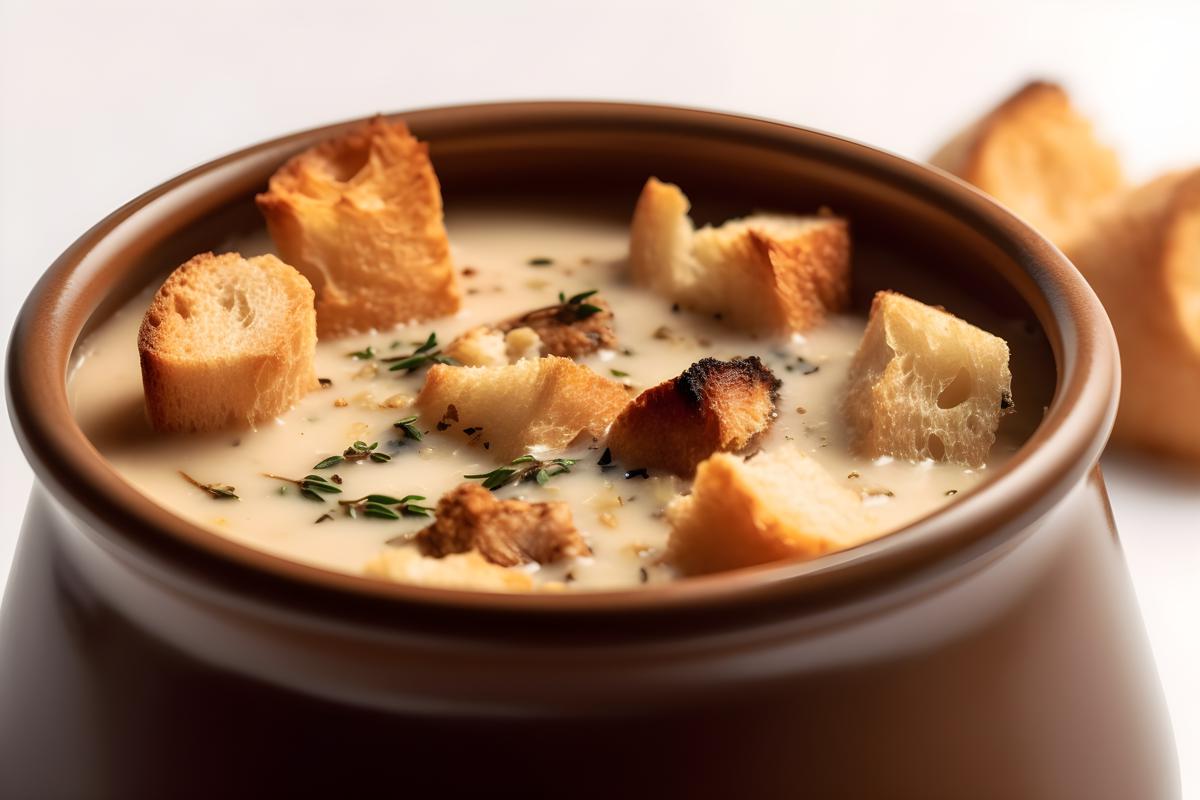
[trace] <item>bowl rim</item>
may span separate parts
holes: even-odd
[[[80,332],[100,301],[87,291],[111,246],[135,240],[155,213],[154,204],[190,188],[193,206],[265,158],[276,162],[314,142],[361,123],[359,119],[309,129],[256,144],[196,167],[143,193],[96,224],[64,251],[37,283],[18,314],[8,348],[6,371],[10,419],[40,485],[115,552],[205,582],[337,616],[360,614],[379,620],[405,620],[403,610],[563,619],[583,615],[695,611],[707,613],[766,601],[823,603],[950,560],[944,557],[1002,541],[1045,512],[1093,469],[1107,440],[1116,411],[1119,365],[1113,329],[1095,294],[1063,254],[1030,227],[975,188],[937,169],[843,137],[786,123],[744,115],[664,105],[583,101],[521,101],[436,107],[384,115],[407,122],[417,134],[430,127],[542,129],[612,127],[669,129],[810,153],[841,163],[954,215],[996,245],[1028,276],[1041,304],[1017,287],[1036,312],[1051,342],[1057,374],[1055,392],[1039,426],[1005,465],[960,499],[870,543],[808,561],[775,563],[635,589],[557,594],[513,594],[441,589],[384,581],[305,564],[240,544],[173,514],[125,482],[83,435],[69,409],[66,376]]]

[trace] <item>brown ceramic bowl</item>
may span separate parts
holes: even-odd
[[[1046,411],[1022,450],[978,490],[887,538],[814,561],[773,565],[638,591],[557,596],[500,596],[391,585],[301,565],[245,548],[170,515],[125,484],[82,436],[68,409],[64,377],[76,341],[125,299],[191,255],[261,224],[251,199],[285,158],[346,126],[309,131],[262,144],[190,171],[126,205],[85,234],[46,272],[19,316],[7,360],[13,422],[37,477],[0,622],[0,795],[11,798],[361,794],[373,789],[426,796],[492,795],[758,797],[1161,798],[1178,794],[1175,756],[1162,700],[1096,462],[1115,412],[1118,374],[1115,340],[1097,299],[1062,255],[1026,226],[972,189],[929,168],[842,139],[774,122],[664,107],[579,103],[520,103],[427,110],[402,115],[431,146],[448,207],[527,196],[591,198],[608,213],[628,214],[641,183],[652,173],[685,185],[703,219],[762,205],[803,211],[826,203],[853,220],[859,302],[875,289],[923,280],[927,295],[954,289],[1008,318],[1024,319],[1040,343],[1017,379],[1027,408]]]

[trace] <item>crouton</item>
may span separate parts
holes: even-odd
[[[726,361],[706,357],[692,365],[680,375],[643,392],[618,415],[610,429],[608,447],[615,458],[628,466],[664,469],[682,477],[690,477],[699,463],[717,451],[738,452],[750,448],[774,421],[780,382],[757,356]]]
[[[318,329],[323,338],[376,329],[387,329],[401,323],[432,318],[457,312],[461,298],[444,225],[439,185],[428,156],[428,146],[417,141],[402,122],[393,123],[377,117],[358,129],[315,146],[291,159],[271,177],[268,191],[256,198],[281,256],[304,273],[316,290]]]
[[[1114,436],[1115,441],[1182,458],[1200,460],[1200,286],[1200,168],[1160,178],[1108,203],[1082,232],[1063,244],[1063,249],[1093,286],[1112,320],[1122,355],[1122,389]]]
[[[820,323],[827,312],[844,309],[849,301],[850,275],[850,239],[846,220],[833,216],[756,215],[697,230],[688,215],[690,203],[679,187],[649,178],[638,201],[631,228],[630,264],[633,280],[692,310],[721,315],[743,330],[776,334],[805,331]]]
[[[529,452],[537,453],[565,448],[581,436],[601,437],[628,399],[628,392],[624,386],[566,358],[549,356],[500,367],[470,367],[433,365],[415,402],[425,418],[443,429],[451,425],[479,430],[482,434],[471,438],[487,448],[497,459],[507,460]]]
[[[931,159],[932,163],[970,182],[1000,201],[1056,243],[1083,224],[1098,201],[1120,190],[1125,183],[1116,153],[1097,139],[1090,122],[1074,108],[1062,87],[1042,81],[1028,84],[943,146]]]
[[[666,509],[671,530],[665,559],[684,575],[706,574],[793,558],[806,559],[852,546],[879,535],[877,524],[855,493],[837,483],[819,463],[790,445],[777,451],[759,453],[748,460],[720,452],[699,464],[691,494],[677,498]]]
[[[314,368],[316,329],[312,287],[300,273],[270,254],[247,260],[237,253],[203,253],[177,268],[158,290],[144,316],[138,338],[146,410],[153,428],[160,431],[209,431],[234,426],[248,426],[279,415],[318,384]]]
[[[537,333],[529,327],[515,328],[506,332],[487,326],[477,326],[456,337],[444,350],[444,354],[467,366],[503,366],[524,359],[540,358],[542,342]]]
[[[1007,342],[946,312],[893,292],[876,293],[866,329],[852,363],[843,408],[858,451],[868,457],[888,456],[913,460],[929,458],[982,467],[993,443],[1001,415],[1012,412],[1011,377]]]
[[[524,572],[499,566],[486,560],[476,550],[440,558],[426,558],[410,546],[383,550],[364,566],[364,575],[387,580],[447,589],[513,592],[532,591],[535,587],[531,576]]]
[[[500,500],[490,491],[477,484],[464,483],[441,497],[437,505],[435,522],[416,534],[416,544],[423,555],[438,558],[474,550],[489,562],[506,567],[531,562],[546,564],[590,554],[590,550],[575,527],[568,504],[561,502],[544,502],[532,503],[519,500]]]

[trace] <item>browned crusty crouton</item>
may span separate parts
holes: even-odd
[[[608,446],[613,456],[628,466],[666,469],[682,477],[690,477],[699,463],[717,451],[738,452],[750,447],[774,420],[780,382],[757,356],[726,361],[706,357],[692,365],[680,375],[643,392],[618,415],[610,429]]]
[[[270,254],[247,260],[235,252],[218,255],[204,253],[193,258],[174,271],[156,293],[142,321],[138,341],[147,413],[154,428],[161,431],[208,431],[230,426],[252,425],[280,414],[318,384],[314,367],[316,331],[312,288],[302,275]]]
[[[1120,190],[1125,182],[1115,152],[1096,138],[1092,124],[1073,107],[1067,94],[1059,85],[1038,81],[1025,86],[943,146],[930,162],[964,179],[996,198],[1057,243],[1087,219],[1097,201]]]
[[[855,493],[837,483],[816,461],[791,446],[775,451],[759,453],[748,460],[720,452],[699,464],[691,493],[672,502],[666,511],[671,530],[666,560],[685,575],[707,574],[791,558],[805,559],[852,546],[878,535],[878,526]]]
[[[413,547],[398,547],[381,551],[364,566],[364,574],[381,579],[439,588],[481,591],[533,591],[534,583],[530,575],[522,571],[499,566],[484,559],[478,551],[471,551],[439,558],[424,557]]]
[[[568,504],[561,502],[544,502],[532,503],[514,499],[500,500],[490,491],[477,484],[464,483],[442,496],[437,505],[435,522],[417,534],[415,542],[423,555],[439,558],[458,553],[477,550],[488,562],[507,567],[530,562],[546,564],[565,559],[588,555],[590,551],[574,524]]]
[[[1114,437],[1116,441],[1183,458],[1200,460],[1200,168],[1164,176],[1107,204],[1080,233],[1061,246],[1092,285],[1110,315],[1122,352],[1122,389]]]
[[[894,292],[878,292],[872,304],[868,324],[850,368],[848,386],[843,407],[859,452],[869,457],[887,456],[916,460],[926,458],[982,466],[993,443],[1000,417],[1012,411],[1011,380],[1007,342],[946,312]]]
[[[473,428],[478,433],[470,440],[482,445],[499,460],[507,460],[531,452],[535,453],[563,449],[581,436],[601,437],[628,399],[628,390],[621,384],[598,375],[589,368],[565,358],[549,356],[501,367],[471,367],[435,365],[428,371],[424,385],[415,402],[423,417],[443,430],[452,425],[460,429]]]
[[[292,158],[271,177],[268,191],[256,199],[282,257],[306,274],[316,292],[318,327],[322,338],[375,329],[387,329],[401,323],[447,315],[459,310],[460,296],[444,226],[440,188],[425,146],[412,136],[404,124],[376,117],[360,128],[324,142]]]
[[[778,333],[805,331],[821,322],[827,312],[840,310],[849,303],[850,271],[850,239],[846,220],[831,215],[805,216],[760,214],[696,230],[688,214],[690,203],[679,187],[649,178],[638,201],[631,228],[630,265],[634,282],[651,288],[687,308],[720,315],[745,330]]]

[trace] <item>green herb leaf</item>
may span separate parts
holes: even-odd
[[[346,460],[340,455],[334,455],[323,459],[313,466],[312,469],[315,470],[328,469]]]
[[[375,352],[372,345],[361,350],[352,352],[347,354],[349,357],[360,360],[369,360],[375,358]]]
[[[208,484],[202,483],[189,475],[182,471],[177,473],[186,481],[201,490],[207,493],[214,499],[222,500],[229,499],[240,499],[236,493],[235,487],[225,484],[218,484],[212,483]]]
[[[518,483],[528,480],[533,480],[543,486],[554,476],[570,471],[570,466],[575,465],[575,460],[560,458],[542,461],[529,453],[510,462],[506,465],[486,473],[467,475],[463,477],[467,479],[482,479],[484,488],[495,490],[505,485]]]
[[[422,440],[422,434],[415,424],[418,418],[415,414],[400,420],[394,423],[393,427],[402,430],[406,438],[418,441]]]
[[[630,373],[614,368],[615,369],[610,369],[610,373],[615,377],[622,378],[629,377]]]

